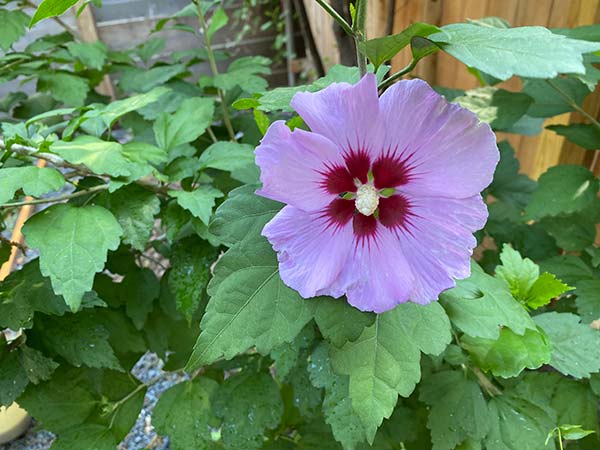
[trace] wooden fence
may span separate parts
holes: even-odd
[[[538,25],[554,28],[571,27],[598,23],[600,18],[600,0],[395,0],[393,4],[393,33],[398,33],[414,22],[425,22],[441,25],[489,16],[497,16],[506,19],[513,26]],[[600,169],[596,152],[586,151],[570,143],[553,132],[547,130],[536,136],[524,136],[503,134],[499,137],[508,139],[516,149],[522,172],[536,178],[548,168],[559,163],[584,164],[598,174]],[[477,79],[466,70],[464,65],[443,52],[439,53],[420,62],[413,74],[435,85],[465,89],[478,87]],[[306,5],[321,56],[327,65],[333,65],[339,61],[332,20],[324,13],[315,0],[304,0]],[[367,27],[368,39],[385,35],[392,0],[369,0]],[[576,113],[567,113],[548,120],[544,125],[583,122],[583,117]],[[584,108],[596,118],[600,111],[600,89],[585,101]],[[407,49],[392,60],[392,71],[399,70],[410,61],[410,53]],[[519,80],[511,79],[501,85],[508,90],[520,89]]]

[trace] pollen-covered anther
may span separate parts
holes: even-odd
[[[362,214],[366,216],[370,216],[375,212],[378,207],[379,203],[379,195],[377,189],[372,185],[368,184],[364,184],[357,188],[356,195],[355,206],[358,211]]]

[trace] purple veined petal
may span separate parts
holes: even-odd
[[[299,114],[312,131],[326,137],[337,144],[340,150],[345,153],[364,151],[371,155],[377,154],[380,150],[384,135],[383,123],[380,118],[380,111],[376,77],[372,74],[366,74],[357,84],[353,85],[346,83],[335,83],[316,93],[304,92],[297,93],[292,100],[291,105]]]
[[[338,226],[334,226],[329,219],[320,212],[308,213],[292,206],[286,206],[265,226],[262,233],[269,241],[278,255],[280,275],[285,284],[299,292],[302,297],[307,298],[326,293],[338,297],[343,293],[331,291],[331,285],[338,276],[345,264],[353,245],[351,222],[346,221]]]
[[[386,91],[379,100],[386,131],[385,151],[390,151],[401,160],[405,160],[410,168],[409,184],[419,187],[422,195],[461,198],[468,197],[478,194],[491,183],[494,171],[499,159],[495,136],[488,124],[480,123],[475,114],[455,104],[450,104],[423,80],[402,80]]]
[[[332,291],[345,291],[349,303],[360,310],[381,313],[392,309],[399,304],[409,301],[412,287],[414,283],[412,272],[399,244],[398,239],[394,232],[378,224],[377,238],[366,242],[353,242],[353,250],[343,271],[332,286]]]
[[[256,164],[260,167],[262,188],[257,191],[259,195],[294,206],[305,211],[316,211],[321,210],[337,197],[336,193],[329,192],[324,187],[327,178],[324,174],[330,167],[344,163],[337,148],[332,142],[320,135],[297,129],[292,132],[283,121],[276,121],[269,128],[261,143],[255,150],[256,158]]]
[[[405,230],[398,230],[398,241],[414,275],[414,281],[410,297],[413,302],[424,304],[437,300],[440,293],[447,289],[455,286],[455,279],[462,279],[470,276],[470,260],[476,241],[472,233],[484,227],[487,216],[487,209],[480,195],[459,199],[426,197],[414,199],[411,204],[411,217]]]

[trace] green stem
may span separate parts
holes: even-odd
[[[577,111],[589,120],[596,128],[600,129],[600,123],[591,115],[580,106],[566,93],[558,86],[550,80],[545,80],[548,84],[550,86],[561,95],[567,104]]]
[[[417,64],[417,60],[413,59],[409,64],[398,72],[389,77],[381,82],[377,88],[381,90],[386,88],[405,75],[413,70]]]
[[[502,395],[502,391],[493,384],[478,367],[471,367],[471,369],[477,378],[480,385],[485,389],[488,394],[492,397],[499,395]]]
[[[203,13],[200,4],[199,0],[192,0],[196,6],[199,23],[203,34],[210,67],[214,77],[219,76],[219,73],[211,43],[211,39],[208,32],[208,27]],[[236,141],[235,134],[230,119],[226,103],[225,102],[223,93],[221,89],[217,89],[223,112],[223,118],[225,126],[232,141]]]
[[[73,193],[45,199],[36,199],[27,201],[11,203],[7,203],[3,205],[0,205],[0,208],[6,208],[21,207],[27,205],[34,205],[41,204],[54,203],[75,198],[108,189],[110,185],[106,184],[102,184],[85,190],[78,191]]]
[[[362,53],[360,47],[366,40],[366,27],[367,5],[367,0],[357,0],[356,5],[357,8],[354,22],[352,26],[356,52],[357,62],[359,68],[360,76],[363,77],[367,71],[367,59],[366,55]]]
[[[348,35],[354,37],[354,32],[352,28],[344,18],[332,7],[324,0],[316,0],[319,5],[333,18]]]

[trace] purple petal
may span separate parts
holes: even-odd
[[[400,247],[397,236],[391,231],[383,227],[378,227],[377,238],[365,244],[354,244],[354,249],[344,270],[334,285],[334,289],[339,286],[344,288],[349,303],[362,311],[371,311],[379,313],[392,309],[399,304],[408,301],[413,283],[413,275]]]
[[[441,292],[456,285],[454,280],[468,277],[470,273],[470,258],[477,241],[472,234],[484,226],[487,216],[487,209],[480,195],[471,197],[462,199],[438,198],[417,198],[412,201],[411,210],[412,215],[406,230],[398,230],[399,242],[405,257],[410,263],[414,278],[410,300],[417,303],[428,303],[436,300]]]
[[[410,185],[419,187],[422,195],[461,198],[468,197],[478,194],[491,183],[495,167],[499,159],[495,136],[488,124],[480,123],[475,114],[455,104],[449,103],[421,80],[404,80],[397,83],[386,91],[379,100],[386,131],[386,140],[382,151],[393,149],[399,159],[406,160],[410,169]]]
[[[337,144],[341,151],[345,152],[365,150],[369,153],[379,152],[383,138],[383,123],[380,118],[380,112],[376,77],[372,74],[366,74],[355,86],[347,83],[335,83],[316,93],[302,92],[295,94],[290,105],[296,110],[313,132],[321,134]]]
[[[269,241],[278,255],[280,275],[285,284],[299,292],[302,297],[307,298],[326,293],[338,297],[344,292],[334,292],[330,287],[341,271],[345,264],[353,244],[351,223],[339,226],[332,226],[327,217],[319,212],[308,213],[291,206],[286,206],[265,226],[262,233]]]
[[[317,134],[298,129],[292,132],[283,121],[277,121],[270,126],[260,145],[255,149],[256,163],[261,168],[261,176],[262,188],[257,191],[259,195],[294,206],[305,211],[314,211],[321,210],[335,199],[337,195],[327,191],[325,184],[327,179],[324,173],[328,167],[340,164],[343,160],[336,147],[331,141]]]

